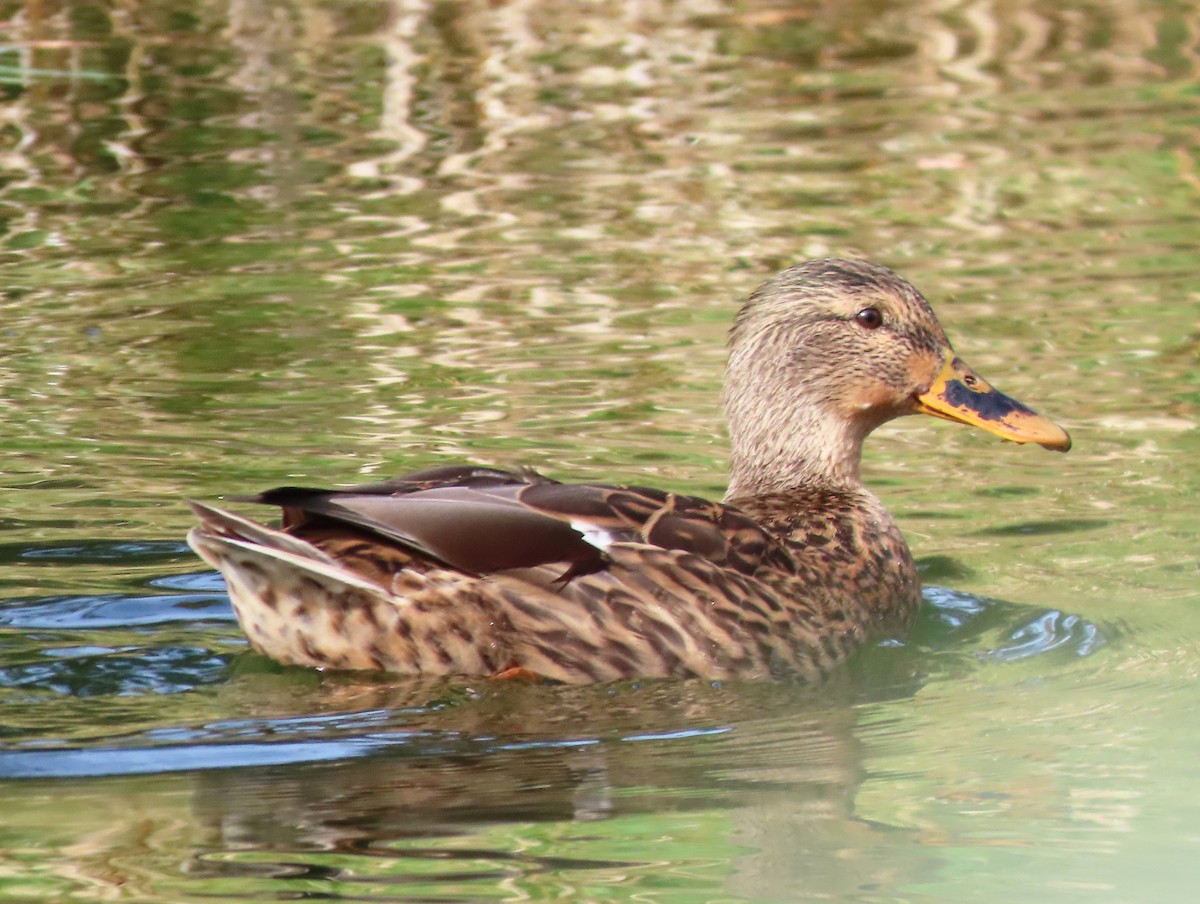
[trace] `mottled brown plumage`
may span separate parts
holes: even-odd
[[[898,635],[909,627],[919,604],[919,583],[908,546],[881,502],[863,486],[859,474],[862,441],[873,428],[897,416],[919,412],[967,423],[1012,440],[1066,450],[1067,433],[991,387],[955,356],[925,299],[886,267],[860,261],[820,260],[786,270],[751,295],[732,327],[725,399],[732,444],[730,489],[723,504],[649,488],[559,483],[536,474],[467,466],[439,467],[387,482],[333,491],[285,487],[242,500],[282,507],[283,528],[276,530],[209,506],[192,503],[202,522],[188,536],[193,549],[225,575],[237,617],[255,650],[288,664],[431,675],[494,675],[516,670],[572,684],[643,676],[700,676],[708,678],[821,677],[871,637]]]

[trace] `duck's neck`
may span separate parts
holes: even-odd
[[[786,418],[772,417],[769,409],[745,416],[739,412],[729,411],[731,443],[730,480],[725,502],[736,504],[742,500],[797,491],[827,490],[836,491],[865,491],[860,474],[862,448],[866,433],[852,420],[826,416],[816,410],[786,412]]]

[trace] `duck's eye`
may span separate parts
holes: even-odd
[[[876,307],[869,307],[862,310],[855,315],[855,320],[864,328],[870,330],[874,330],[880,327],[883,322],[883,315]]]

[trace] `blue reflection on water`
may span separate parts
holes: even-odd
[[[227,622],[236,621],[233,612],[223,592],[143,595],[59,596],[29,600],[21,599],[7,602],[0,606],[0,626],[28,630],[127,628],[176,622],[218,621]]]
[[[397,742],[378,738],[349,739],[260,743],[214,744],[210,743],[185,746],[112,747],[52,750],[0,751],[0,778],[48,778],[114,776],[324,762],[362,756]]]
[[[971,646],[973,654],[986,661],[1013,662],[1052,653],[1086,657],[1104,647],[1108,641],[1099,626],[1079,616],[1054,609],[1041,609],[994,600],[940,587],[925,587],[924,592],[925,604],[920,622],[908,641],[916,639],[933,648],[963,650]]]

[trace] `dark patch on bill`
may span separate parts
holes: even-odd
[[[942,396],[950,405],[969,409],[985,420],[994,421],[1002,421],[1009,415],[1014,413],[1035,415],[1031,409],[1016,400],[994,390],[987,392],[973,391],[960,380],[952,380],[947,382]]]

